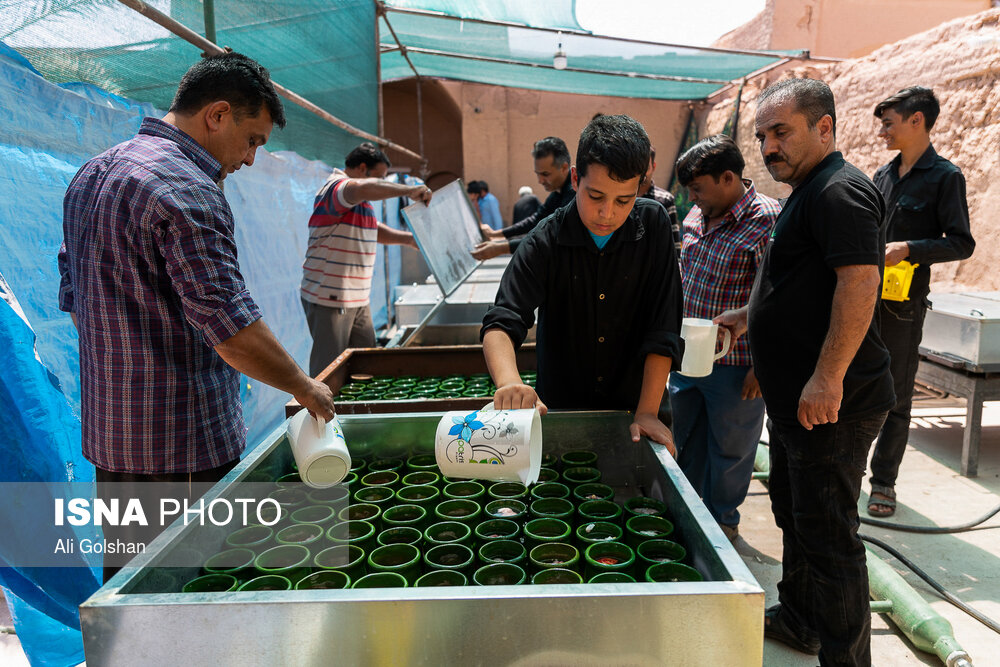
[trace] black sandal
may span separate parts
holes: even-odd
[[[796,650],[809,655],[818,655],[820,650],[820,640],[814,636],[804,638],[790,627],[783,619],[781,612],[781,605],[777,604],[766,610],[764,617],[764,636],[778,641]]]
[[[897,507],[895,491],[893,487],[877,484],[872,484],[867,510],[868,514],[873,517],[884,518],[890,517],[894,515]]]

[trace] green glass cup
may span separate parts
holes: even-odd
[[[640,565],[647,567],[661,563],[674,562],[680,562],[686,555],[686,550],[681,545],[669,540],[657,539],[643,541],[637,546],[636,551]]]
[[[423,540],[423,534],[418,528],[406,526],[383,529],[377,536],[376,540],[379,546],[383,546],[391,544],[410,544],[419,548]]]
[[[282,509],[290,512],[299,507],[304,505],[307,501],[307,492],[302,488],[280,488],[268,494],[268,498],[278,503]]]
[[[460,499],[452,499],[441,502],[435,507],[434,512],[439,521],[458,521],[473,526],[479,522],[482,515],[482,509],[479,504],[472,500]]]
[[[632,575],[622,572],[602,572],[597,574],[596,574],[588,580],[588,583],[593,584],[597,584],[606,583],[610,584],[617,583],[635,583],[636,579]]]
[[[600,482],[602,474],[600,470],[596,468],[587,466],[578,466],[564,469],[561,474],[561,482],[569,486],[574,487],[584,484]]]
[[[267,550],[256,557],[254,564],[257,571],[262,575],[278,575],[288,578],[293,584],[309,574],[312,556],[308,548],[300,544],[283,544]]]
[[[477,553],[477,562],[481,565],[486,565],[494,563],[510,563],[519,564],[524,563],[527,557],[527,552],[524,546],[520,542],[512,540],[491,540],[479,546]]]
[[[350,472],[360,475],[365,472],[367,472],[367,460],[363,458],[359,457],[352,457],[352,461],[350,469]]]
[[[370,523],[378,529],[380,528],[381,507],[370,503],[357,503],[344,508],[339,513],[337,518],[341,521],[365,521]]]
[[[386,487],[394,489],[400,485],[400,478],[397,472],[390,470],[382,470],[378,471],[372,471],[365,474],[360,480],[362,486],[377,487]]]
[[[651,566],[646,570],[645,579],[648,582],[698,582],[703,581],[702,575],[692,567],[679,563],[671,562],[673,563],[660,563]]]
[[[551,453],[543,453],[541,464],[543,468],[555,469],[558,464],[559,466],[559,457]]]
[[[310,490],[307,495],[308,503],[315,505],[328,505],[338,509],[349,504],[350,498],[350,492],[345,484],[341,483],[330,487]]]
[[[584,583],[580,574],[572,570],[561,568],[549,568],[535,573],[532,578],[531,583],[535,585],[568,584],[577,584]]]
[[[504,562],[485,565],[476,570],[473,576],[473,581],[476,585],[484,586],[522,585],[527,581],[527,575],[524,569],[513,563]]]
[[[570,489],[564,484],[557,482],[545,482],[533,486],[530,490],[530,497],[534,499],[555,498],[560,498],[567,499],[570,495]]]
[[[434,453],[412,454],[406,461],[405,467],[411,471],[426,471],[437,472],[438,466]]]
[[[575,570],[578,566],[580,557],[579,552],[575,547],[567,543],[557,542],[548,542],[536,546],[529,550],[528,556],[531,569],[535,572],[545,569],[557,568]]]
[[[392,471],[397,472],[403,468],[406,462],[401,458],[379,458],[368,463],[368,470],[371,472]]]
[[[381,588],[404,588],[408,586],[408,582],[405,577],[395,572],[374,572],[366,575],[355,581],[350,588],[354,589]]]
[[[410,397],[410,392],[407,390],[389,389],[382,396],[383,400],[394,401],[405,400]]]
[[[573,450],[563,453],[560,458],[560,462],[563,469],[578,467],[596,467],[598,459],[597,453],[590,450]]]
[[[226,592],[236,590],[239,585],[239,581],[231,575],[225,574],[210,574],[201,576],[186,582],[181,590],[185,593],[193,593]]]
[[[488,495],[495,499],[516,499],[523,500],[528,494],[528,490],[525,485],[517,482],[504,482],[497,482],[491,485],[488,490]]]
[[[275,536],[275,541],[280,545],[301,545],[311,549],[320,545],[325,532],[324,526],[312,523],[303,523],[301,524],[293,524],[278,531]]]
[[[537,483],[540,484],[555,482],[559,479],[559,472],[553,468],[543,466],[540,469]]]
[[[604,500],[613,501],[615,493],[613,488],[607,484],[599,483],[583,483],[572,489],[572,496],[573,500],[578,503],[590,500]]]
[[[335,570],[340,571],[347,575],[352,582],[368,573],[366,567],[367,553],[355,544],[341,544],[330,547],[318,553],[313,560],[314,566],[320,570]]]
[[[543,518],[528,521],[524,527],[524,543],[529,550],[540,544],[552,542],[564,542],[569,539],[571,532],[569,524],[564,521],[556,519]]]
[[[275,480],[276,485],[281,488],[293,488],[304,489],[304,484],[301,479],[301,478],[297,472],[290,472],[292,473],[287,473],[279,477]]]
[[[462,586],[468,585],[468,580],[465,574],[456,570],[441,569],[428,572],[417,579],[414,587]]]
[[[382,391],[366,391],[356,396],[355,400],[360,401],[374,401],[382,399]]]
[[[351,580],[349,576],[344,572],[339,570],[324,570],[326,571],[317,572],[305,577],[295,585],[295,590],[320,590],[343,589],[350,588]]]
[[[477,481],[455,481],[444,486],[442,492],[445,498],[452,499],[477,500],[485,495],[485,487]]]
[[[291,513],[290,518],[293,524],[313,524],[321,526],[326,526],[337,520],[337,509],[328,505],[309,505],[295,510]]]
[[[249,580],[240,586],[237,590],[242,592],[247,591],[280,591],[291,590],[293,583],[288,577],[279,575],[264,575]]]
[[[591,500],[581,503],[577,508],[577,515],[579,524],[594,521],[602,521],[619,524],[622,522],[623,511],[621,506],[612,501],[600,500]]]
[[[429,547],[441,544],[456,543],[461,543],[466,544],[471,542],[472,528],[467,524],[456,521],[442,521],[431,525],[423,532],[424,543]]]
[[[242,548],[249,549],[257,555],[274,544],[274,532],[271,527],[257,524],[252,524],[237,530],[227,536],[226,541],[227,546],[234,548]]]
[[[635,554],[631,547],[619,542],[603,542],[589,545],[584,553],[584,572],[588,579],[602,572],[623,572],[631,575],[635,561]]]
[[[440,474],[429,470],[420,470],[411,472],[402,477],[401,484],[405,486],[436,485],[440,483]]]
[[[453,543],[437,545],[429,549],[424,553],[423,558],[425,569],[435,569],[454,570],[468,575],[473,567],[474,557],[473,551],[467,546],[462,544]]]
[[[368,503],[376,505],[380,507],[384,510],[393,505],[396,498],[395,491],[390,487],[386,486],[363,486],[354,492],[354,500],[358,503]]]
[[[523,523],[527,516],[527,507],[525,503],[517,499],[499,499],[487,503],[484,509],[484,514],[488,517],[494,519],[504,519],[513,521],[518,524]]]
[[[382,522],[384,529],[399,527],[411,527],[421,531],[428,523],[426,508],[419,505],[405,504],[387,508],[382,515]]]
[[[506,519],[489,519],[478,524],[474,531],[477,543],[481,543],[492,540],[497,540],[501,539],[514,540],[518,539],[520,532],[520,526],[516,522]]]
[[[354,544],[367,552],[376,545],[377,530],[372,523],[365,521],[348,521],[332,525],[326,532],[326,541],[334,545],[343,544]]]
[[[254,577],[256,573],[254,569],[254,564],[257,554],[252,550],[244,548],[225,549],[214,555],[204,562],[203,568],[204,574],[227,574],[233,576],[242,582]]]
[[[575,508],[572,502],[563,498],[541,498],[533,501],[529,507],[529,515],[533,518],[550,518],[559,519],[571,524],[575,512]]]
[[[615,541],[621,541],[623,534],[623,530],[621,526],[608,522],[597,521],[579,524],[574,533],[575,538],[574,542],[579,549],[584,550],[591,544],[596,543]]]
[[[672,534],[674,527],[670,521],[659,516],[640,516],[636,515],[627,519],[625,526],[625,543],[635,550],[641,542],[652,539],[665,539]]]
[[[393,544],[377,547],[368,555],[367,564],[370,573],[380,572],[397,573],[404,577],[408,585],[413,585],[421,573],[420,563],[421,559],[421,551],[416,547],[409,544]]]
[[[667,506],[661,501],[649,497],[636,496],[626,500],[624,504],[625,513],[629,516],[663,516],[667,515]]]
[[[424,485],[416,486],[403,486],[395,494],[398,501],[404,504],[412,504],[422,506],[430,513],[433,509],[440,501],[440,491],[436,486]]]

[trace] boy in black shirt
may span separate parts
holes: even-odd
[[[900,151],[892,161],[877,170],[873,179],[886,201],[887,215],[887,243],[885,247],[885,265],[891,266],[905,260],[917,265],[906,301],[880,301],[881,334],[890,354],[896,399],[877,440],[871,462],[871,493],[867,510],[871,516],[886,517],[895,514],[896,502],[894,487],[908,438],[914,381],[919,359],[918,351],[929,291],[930,264],[965,259],[972,254],[975,244],[971,234],[964,176],[958,167],[936,153],[930,141],[929,133],[939,114],[939,103],[931,89],[916,86],[903,89],[877,105],[873,114],[882,121],[878,136],[885,141],[886,148]]]
[[[493,401],[497,409],[539,408],[596,409],[636,410],[630,430],[634,442],[643,435],[673,450],[672,435],[657,414],[671,366],[680,363],[681,290],[670,225],[663,207],[651,200],[635,198],[649,163],[649,139],[640,124],[626,116],[599,116],[582,132],[571,177],[577,193],[573,201],[546,219],[524,240],[505,272],[494,306],[486,314],[481,332],[487,364],[498,388]],[[537,391],[521,382],[514,355],[534,321],[534,309],[539,308],[537,336],[538,376]]]

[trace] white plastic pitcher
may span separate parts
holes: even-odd
[[[539,412],[535,409],[493,410],[491,404],[482,410],[448,412],[443,415],[436,430],[435,451],[436,461],[442,473],[449,478],[484,479],[499,481],[518,481],[526,485],[536,482],[540,473],[542,454],[542,436]]]
[[[347,476],[352,464],[351,458],[337,418],[328,423],[321,418],[315,419],[304,408],[288,420],[287,431],[293,454],[301,480],[307,485],[314,488],[324,488],[332,486],[340,482]]]
[[[680,373],[690,377],[704,377],[711,374],[713,367],[714,361],[726,355],[731,349],[731,335],[729,330],[724,328],[724,339],[721,352],[716,353],[716,349],[719,327],[710,320],[694,318],[684,318],[682,321],[681,336],[685,344]]]

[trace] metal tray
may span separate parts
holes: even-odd
[[[426,376],[485,373],[487,369],[481,346],[475,345],[447,346],[376,348],[350,348],[335,359],[316,379],[328,385],[336,394],[353,373],[395,376],[409,375]],[[338,414],[360,414],[446,411],[482,408],[488,401],[481,397],[469,398],[350,402],[335,402]],[[537,370],[535,345],[524,345],[516,352],[519,371]],[[293,400],[286,404],[285,416],[290,417],[302,408]]]
[[[974,371],[1000,370],[1000,292],[971,292],[967,293],[933,293],[929,296],[932,306],[927,312],[922,332],[921,349],[927,355],[937,355],[955,366]]]
[[[547,453],[589,447],[599,452],[603,478],[623,497],[641,493],[664,500],[670,507],[678,536],[687,545],[692,564],[708,579],[704,582],[426,588],[185,594],[135,593],[171,551],[185,546],[204,527],[174,525],[81,606],[81,621],[88,666],[162,664],[194,666],[357,665],[686,665],[692,664],[758,667],[762,661],[764,593],[704,507],[665,448],[649,442],[631,443],[626,430],[631,417],[624,413],[553,413],[542,420]],[[439,414],[343,416],[343,427],[349,442],[377,449],[396,447],[430,451]],[[233,485],[267,468],[281,468],[291,457],[282,425],[206,495],[206,502],[226,495]]]

